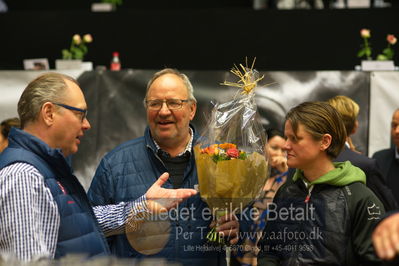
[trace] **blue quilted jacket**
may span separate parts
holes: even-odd
[[[113,204],[121,202],[134,200],[145,194],[146,192],[162,173],[167,171],[163,163],[156,153],[156,148],[150,134],[148,126],[144,136],[131,140],[120,145],[105,156],[98,167],[88,193],[89,199],[93,205]],[[111,252],[119,257],[132,257],[136,258],[159,257],[165,258],[170,261],[175,261],[185,265],[223,265],[225,261],[225,253],[217,248],[209,248],[206,244],[206,235],[209,230],[209,225],[212,219],[211,215],[205,215],[206,219],[202,218],[202,212],[207,206],[198,194],[181,203],[175,211],[169,213],[168,223],[159,223],[159,227],[168,227],[164,231],[170,230],[165,246],[158,252],[152,255],[145,255],[134,249],[124,234],[108,238]],[[184,174],[183,188],[193,188],[199,183],[193,153]],[[174,188],[169,180],[163,186],[167,188]],[[194,135],[193,145],[198,138],[198,135]]]
[[[73,174],[71,168],[66,161],[60,150],[51,148],[39,139],[19,129],[12,128],[9,137],[9,147],[0,155],[0,169],[17,162],[22,162],[30,164],[36,168],[44,176],[46,185],[50,190],[57,205],[60,216],[60,222],[55,257],[56,259],[71,253],[80,253],[85,254],[89,257],[104,255],[109,255],[109,249],[107,243],[103,234],[100,230],[98,223],[83,188],[77,179]]]

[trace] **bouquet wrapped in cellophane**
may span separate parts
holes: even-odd
[[[257,83],[262,78],[253,67],[249,68],[240,64],[240,69],[236,66],[230,71],[240,79],[236,82],[225,82],[221,84],[241,88],[231,101],[215,105],[208,123],[201,138],[195,145],[194,150],[199,182],[199,189],[201,197],[208,205],[216,216],[221,216],[232,211],[241,210],[254,200],[260,196],[268,175],[268,165],[264,148],[266,140],[263,129],[257,118],[257,109],[254,97]],[[213,227],[207,236],[210,242],[224,243]]]

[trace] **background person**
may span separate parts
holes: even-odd
[[[391,188],[395,198],[398,203],[399,201],[399,140],[399,108],[394,111],[392,116],[391,127],[391,135],[392,141],[394,145],[391,148],[378,151],[371,156],[376,160],[379,167],[380,168],[388,186]]]
[[[359,105],[349,97],[342,95],[338,95],[327,100],[327,102],[331,105],[341,114],[345,127],[347,135],[346,140],[346,147],[349,147],[350,150],[360,153],[356,148],[352,140],[351,135],[354,135],[356,133],[359,126],[358,117],[360,109]]]
[[[384,207],[375,195],[365,185],[365,176],[363,172],[348,161],[341,163],[333,163],[332,159],[336,157],[344,146],[346,135],[345,127],[338,112],[330,104],[323,102],[305,102],[291,109],[286,116],[285,129],[286,142],[284,148],[287,153],[287,162],[289,167],[297,169],[292,180],[286,182],[278,191],[274,198],[273,206],[269,206],[270,215],[266,217],[266,225],[263,238],[260,242],[261,251],[259,255],[259,265],[308,265],[312,264],[323,265],[376,265],[380,263],[374,252],[371,240],[371,233],[374,226],[384,212]],[[290,237],[278,237],[288,235]]]
[[[271,166],[271,172],[270,176],[267,180],[264,189],[264,197],[261,199],[254,202],[253,207],[255,207],[257,216],[253,221],[251,227],[251,232],[257,233],[257,236],[253,234],[247,237],[243,243],[244,251],[236,254],[241,264],[250,265],[257,265],[257,255],[259,251],[257,244],[261,234],[264,230],[265,222],[264,220],[267,214],[268,205],[272,202],[276,192],[286,180],[288,170],[286,153],[284,149],[285,141],[284,135],[280,130],[273,128],[266,129],[267,138],[267,142],[265,146],[268,161]]]
[[[277,129],[271,128],[266,131],[268,140],[266,146],[268,152],[270,165],[271,165],[271,172],[270,177],[267,181],[264,188],[265,192],[265,198],[272,200],[276,192],[281,185],[286,181],[288,168],[286,151],[284,150],[285,140],[283,132]]]
[[[10,118],[2,121],[0,125],[0,154],[8,145],[8,136],[11,128],[14,127],[18,128],[20,127],[20,123],[18,118]]]
[[[373,191],[383,204],[386,211],[393,210],[398,208],[397,202],[390,188],[386,184],[385,180],[381,172],[378,168],[376,160],[359,153],[355,148],[354,144],[352,143],[351,136],[356,133],[358,126],[358,122],[357,118],[359,113],[359,105],[349,97],[341,95],[338,95],[326,101],[335,108],[340,114],[344,123],[347,134],[345,145],[342,150],[334,160],[336,162],[343,162],[347,160],[351,162],[353,165],[358,167],[363,170],[366,175],[366,185]]]

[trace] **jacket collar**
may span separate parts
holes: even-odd
[[[44,160],[50,165],[54,166],[54,171],[63,176],[68,175],[72,175],[72,169],[67,162],[60,149],[54,149],[49,147],[47,143],[25,131],[15,128],[11,128],[9,136],[9,148],[21,148],[29,151],[35,154],[40,157]]]
[[[333,162],[335,168],[322,176],[311,182],[307,181],[304,175],[302,170],[297,169],[293,177],[294,182],[299,179],[301,179],[311,185],[320,184],[327,184],[337,186],[344,186],[350,184],[354,182],[360,182],[366,184],[366,177],[363,171],[359,168],[352,165],[349,160],[344,162]]]
[[[155,153],[158,149],[156,145],[153,140],[149,127],[147,126],[145,130],[144,135],[146,146],[151,148]],[[189,125],[192,130],[194,136],[193,137],[191,150],[192,152],[193,145],[194,147],[196,143],[199,137],[199,136],[196,131],[195,127],[191,124]]]

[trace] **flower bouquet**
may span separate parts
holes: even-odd
[[[241,70],[236,66],[230,71],[241,79],[236,83],[226,82],[222,84],[241,88],[241,93],[237,93],[232,101],[215,105],[209,122],[201,138],[195,145],[194,150],[199,182],[199,189],[201,197],[212,210],[214,216],[219,217],[228,213],[241,210],[254,200],[260,196],[268,174],[268,168],[264,148],[266,139],[262,127],[256,118],[257,110],[254,98],[255,94],[253,90],[260,79],[256,70],[240,65]],[[208,233],[207,237],[210,242],[224,244],[224,239],[222,239],[214,228]]]

